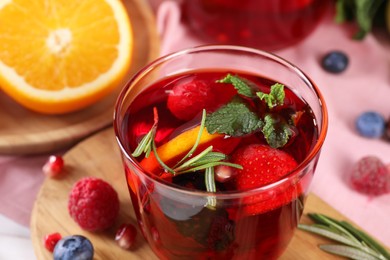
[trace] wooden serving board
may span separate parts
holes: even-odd
[[[59,116],[45,115],[33,112],[21,106],[0,91],[0,154],[35,154],[54,151],[62,148],[69,147],[81,139],[111,124],[113,115],[113,110],[116,99],[121,88],[135,72],[159,55],[159,39],[153,14],[146,1],[142,0],[123,0],[133,26],[134,36],[134,46],[131,67],[123,80],[118,87],[117,91],[99,102],[83,110]]]
[[[139,232],[137,237],[135,251],[126,251],[120,248],[114,241],[115,233],[120,224],[127,222],[137,225],[127,188],[119,151],[112,128],[109,128],[78,144],[64,156],[66,166],[60,178],[47,178],[44,182],[38,195],[33,209],[31,221],[31,235],[37,259],[52,259],[52,255],[44,247],[42,241],[45,234],[60,232],[63,236],[75,234],[81,234],[89,238],[95,247],[95,260],[138,259],[157,259]],[[103,233],[94,233],[83,231],[70,217],[67,210],[68,194],[73,184],[83,176],[95,176],[103,179],[110,183],[118,192],[120,201],[120,213],[115,225]],[[326,253],[317,248],[320,243],[330,243],[327,240],[302,231],[298,229],[287,250],[281,259],[286,260],[293,259],[344,259]],[[346,218],[320,199],[314,193],[308,196],[305,212],[323,213],[340,220]],[[305,214],[301,219],[301,223],[311,223]]]

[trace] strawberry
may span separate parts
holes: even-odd
[[[221,105],[227,102],[236,94],[236,90],[231,86],[226,86],[223,84],[217,83],[213,80],[198,80],[194,77],[185,81],[186,82],[181,81],[175,84],[168,96],[167,105],[172,114],[179,119],[188,121],[192,119],[200,113],[204,108],[208,112],[213,111]]]
[[[268,184],[276,182],[285,176],[297,166],[295,159],[285,152],[262,144],[250,144],[237,149],[232,156],[231,162],[234,163],[239,164],[244,168],[241,170],[236,168],[236,176],[231,182],[235,190],[246,190],[258,188]],[[265,203],[261,201],[260,195],[248,197],[244,199],[246,205],[245,210],[247,214],[254,215],[273,208],[278,204],[285,203],[293,199],[288,194],[284,194],[279,198],[270,200]],[[281,199],[284,201],[277,201]]]

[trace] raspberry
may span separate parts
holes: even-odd
[[[354,166],[351,173],[350,178],[350,183],[353,188],[358,191],[372,196],[376,196],[384,194],[390,192],[390,172],[388,168],[382,162],[379,158],[372,156],[368,156],[359,160]]]
[[[45,247],[48,251],[53,252],[54,248],[59,240],[61,240],[62,237],[58,232],[56,233],[49,234],[44,236],[43,242]]]
[[[98,178],[92,177],[85,177],[74,184],[69,196],[68,209],[70,215],[74,220],[82,229],[90,231],[96,231],[103,230],[109,227],[114,223],[119,211],[119,201],[117,193],[110,184]]]

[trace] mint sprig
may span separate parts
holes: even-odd
[[[340,244],[336,244],[320,245],[319,248],[329,253],[346,257],[357,260],[390,260],[390,253],[370,236],[364,232],[356,228],[346,221],[339,221],[325,215],[311,213],[307,215],[316,223],[312,225],[300,224],[299,223],[298,228],[327,238]]]
[[[217,82],[219,83],[232,84],[237,91],[238,95],[229,103],[223,106],[216,111],[208,115],[206,122],[206,128],[211,133],[219,133],[237,137],[253,133],[257,131],[261,131],[269,145],[274,148],[280,148],[287,144],[293,133],[291,129],[293,125],[290,126],[288,122],[292,120],[285,120],[273,111],[275,107],[283,105],[285,97],[284,84],[276,83],[271,86],[269,93],[264,93],[260,91],[254,92],[257,88],[253,82],[234,75],[229,74]],[[251,108],[245,98],[250,98],[256,102],[264,102],[266,111],[263,114],[263,118],[260,118],[254,108]]]

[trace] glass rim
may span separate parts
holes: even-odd
[[[194,196],[213,196],[219,199],[230,198],[237,198],[242,197],[244,193],[245,196],[268,191],[291,181],[295,178],[301,179],[306,175],[308,171],[304,172],[305,167],[319,154],[324,143],[328,128],[328,114],[327,107],[322,94],[316,84],[300,69],[295,65],[283,58],[275,54],[270,52],[249,47],[230,45],[202,45],[184,49],[170,53],[166,55],[162,56],[147,64],[129,79],[120,93],[115,104],[113,123],[115,136],[121,152],[132,164],[138,171],[143,173],[143,177],[154,183],[155,182],[162,184],[164,187],[173,191]],[[200,52],[206,52],[209,51],[237,51],[249,53],[269,58],[290,69],[295,73],[310,87],[317,97],[322,116],[321,125],[318,138],[314,146],[302,162],[290,172],[278,181],[260,187],[244,190],[216,192],[216,193],[204,191],[187,189],[164,180],[145,171],[134,157],[125,150],[120,132],[120,126],[117,120],[121,110],[121,105],[125,99],[126,94],[131,87],[133,82],[147,74],[155,67],[165,62],[187,54],[192,54]]]

